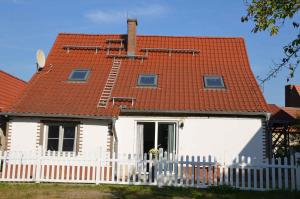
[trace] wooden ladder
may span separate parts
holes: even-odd
[[[102,108],[106,108],[111,96],[114,85],[118,76],[118,73],[121,65],[121,61],[117,59],[114,59],[113,62],[111,69],[109,74],[104,88],[101,95],[98,105],[98,107]]]

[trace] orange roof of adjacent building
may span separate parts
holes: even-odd
[[[300,85],[294,85],[295,88],[299,94],[300,96]]]
[[[0,70],[0,113],[3,109],[7,108],[14,103],[17,98],[22,92],[25,88],[27,84],[26,82],[15,77],[9,74],[4,72],[5,71]]]
[[[300,119],[300,108],[296,107],[280,107],[274,104],[269,104],[269,109],[271,113],[271,120],[275,121],[286,122],[291,122],[295,120]]]
[[[228,113],[261,113],[268,112],[268,107],[251,70],[243,38],[205,37],[151,36],[136,36],[136,55],[141,55],[146,57],[129,58],[120,58],[121,64],[116,82],[113,88],[111,97],[121,97],[136,98],[133,104],[125,102],[127,108],[122,109],[110,100],[106,108],[98,108],[98,103],[112,66],[113,58],[109,57],[107,53],[119,54],[118,50],[107,51],[103,49],[93,50],[86,48],[65,48],[69,45],[76,46],[94,46],[108,47],[107,39],[124,39],[127,35],[108,35],[72,34],[60,33],[57,38],[46,60],[46,66],[32,77],[25,92],[8,112],[12,113],[60,115],[69,116],[117,116],[127,111],[154,112],[180,112],[184,113],[201,112]],[[137,79],[139,74],[158,74],[158,83],[156,88],[137,87]],[[212,89],[204,88],[204,75],[216,75],[224,77],[225,89]],[[73,69],[89,69],[90,73],[86,82],[71,82],[67,80]],[[200,53],[161,52],[144,52],[141,48],[192,49],[196,49]],[[127,53],[121,50],[122,55]]]

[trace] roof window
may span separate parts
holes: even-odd
[[[143,86],[156,87],[157,85],[157,75],[155,74],[141,74],[140,76],[139,74],[138,81],[138,86]]]
[[[77,70],[73,70],[70,75],[69,78],[70,81],[86,81],[90,71],[86,69],[75,69]]]
[[[206,88],[225,88],[224,82],[222,77],[220,76],[204,76],[205,89]]]

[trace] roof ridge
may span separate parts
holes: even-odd
[[[140,34],[136,36],[139,37],[161,37],[178,38],[189,38],[206,39],[240,39],[244,40],[244,37],[240,36],[213,36],[189,35],[185,36],[175,35],[158,35],[152,34],[154,35],[148,34]],[[60,32],[59,35],[73,35],[90,36],[123,36],[128,34],[106,34],[90,33],[76,33]]]
[[[58,35],[77,35],[92,36],[116,36],[127,35],[125,34],[108,34],[104,33],[106,34],[91,33],[75,33],[63,32],[59,32]]]
[[[287,106],[281,108],[285,109],[296,110],[300,110],[300,107],[285,107]]]
[[[11,77],[15,79],[23,82],[27,84],[28,82],[24,80],[22,80],[22,79],[8,73],[0,69],[0,73],[1,71],[2,73]]]
[[[201,38],[206,39],[244,39],[244,38],[240,36],[241,37],[227,36],[211,36],[191,35],[184,36],[176,35],[150,35],[144,34],[146,35],[137,35],[137,37],[162,37],[179,38],[196,38],[203,39]]]

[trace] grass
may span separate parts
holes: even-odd
[[[300,198],[300,192],[286,192],[282,191],[262,192],[257,192],[241,191],[227,187],[217,187],[205,189],[181,188],[167,187],[161,188],[149,186],[139,186],[117,185],[98,185],[52,184],[23,184],[1,183],[0,186],[0,199],[7,199],[24,198],[33,199],[64,199],[73,198],[71,199],[87,198],[94,199],[99,198],[103,199],[110,198],[115,198],[125,199],[130,198],[134,199],[141,198],[145,199],[172,198],[180,199],[199,198],[215,198],[232,199],[243,198],[248,199],[252,198],[259,199],[279,199],[283,198],[287,199]]]

